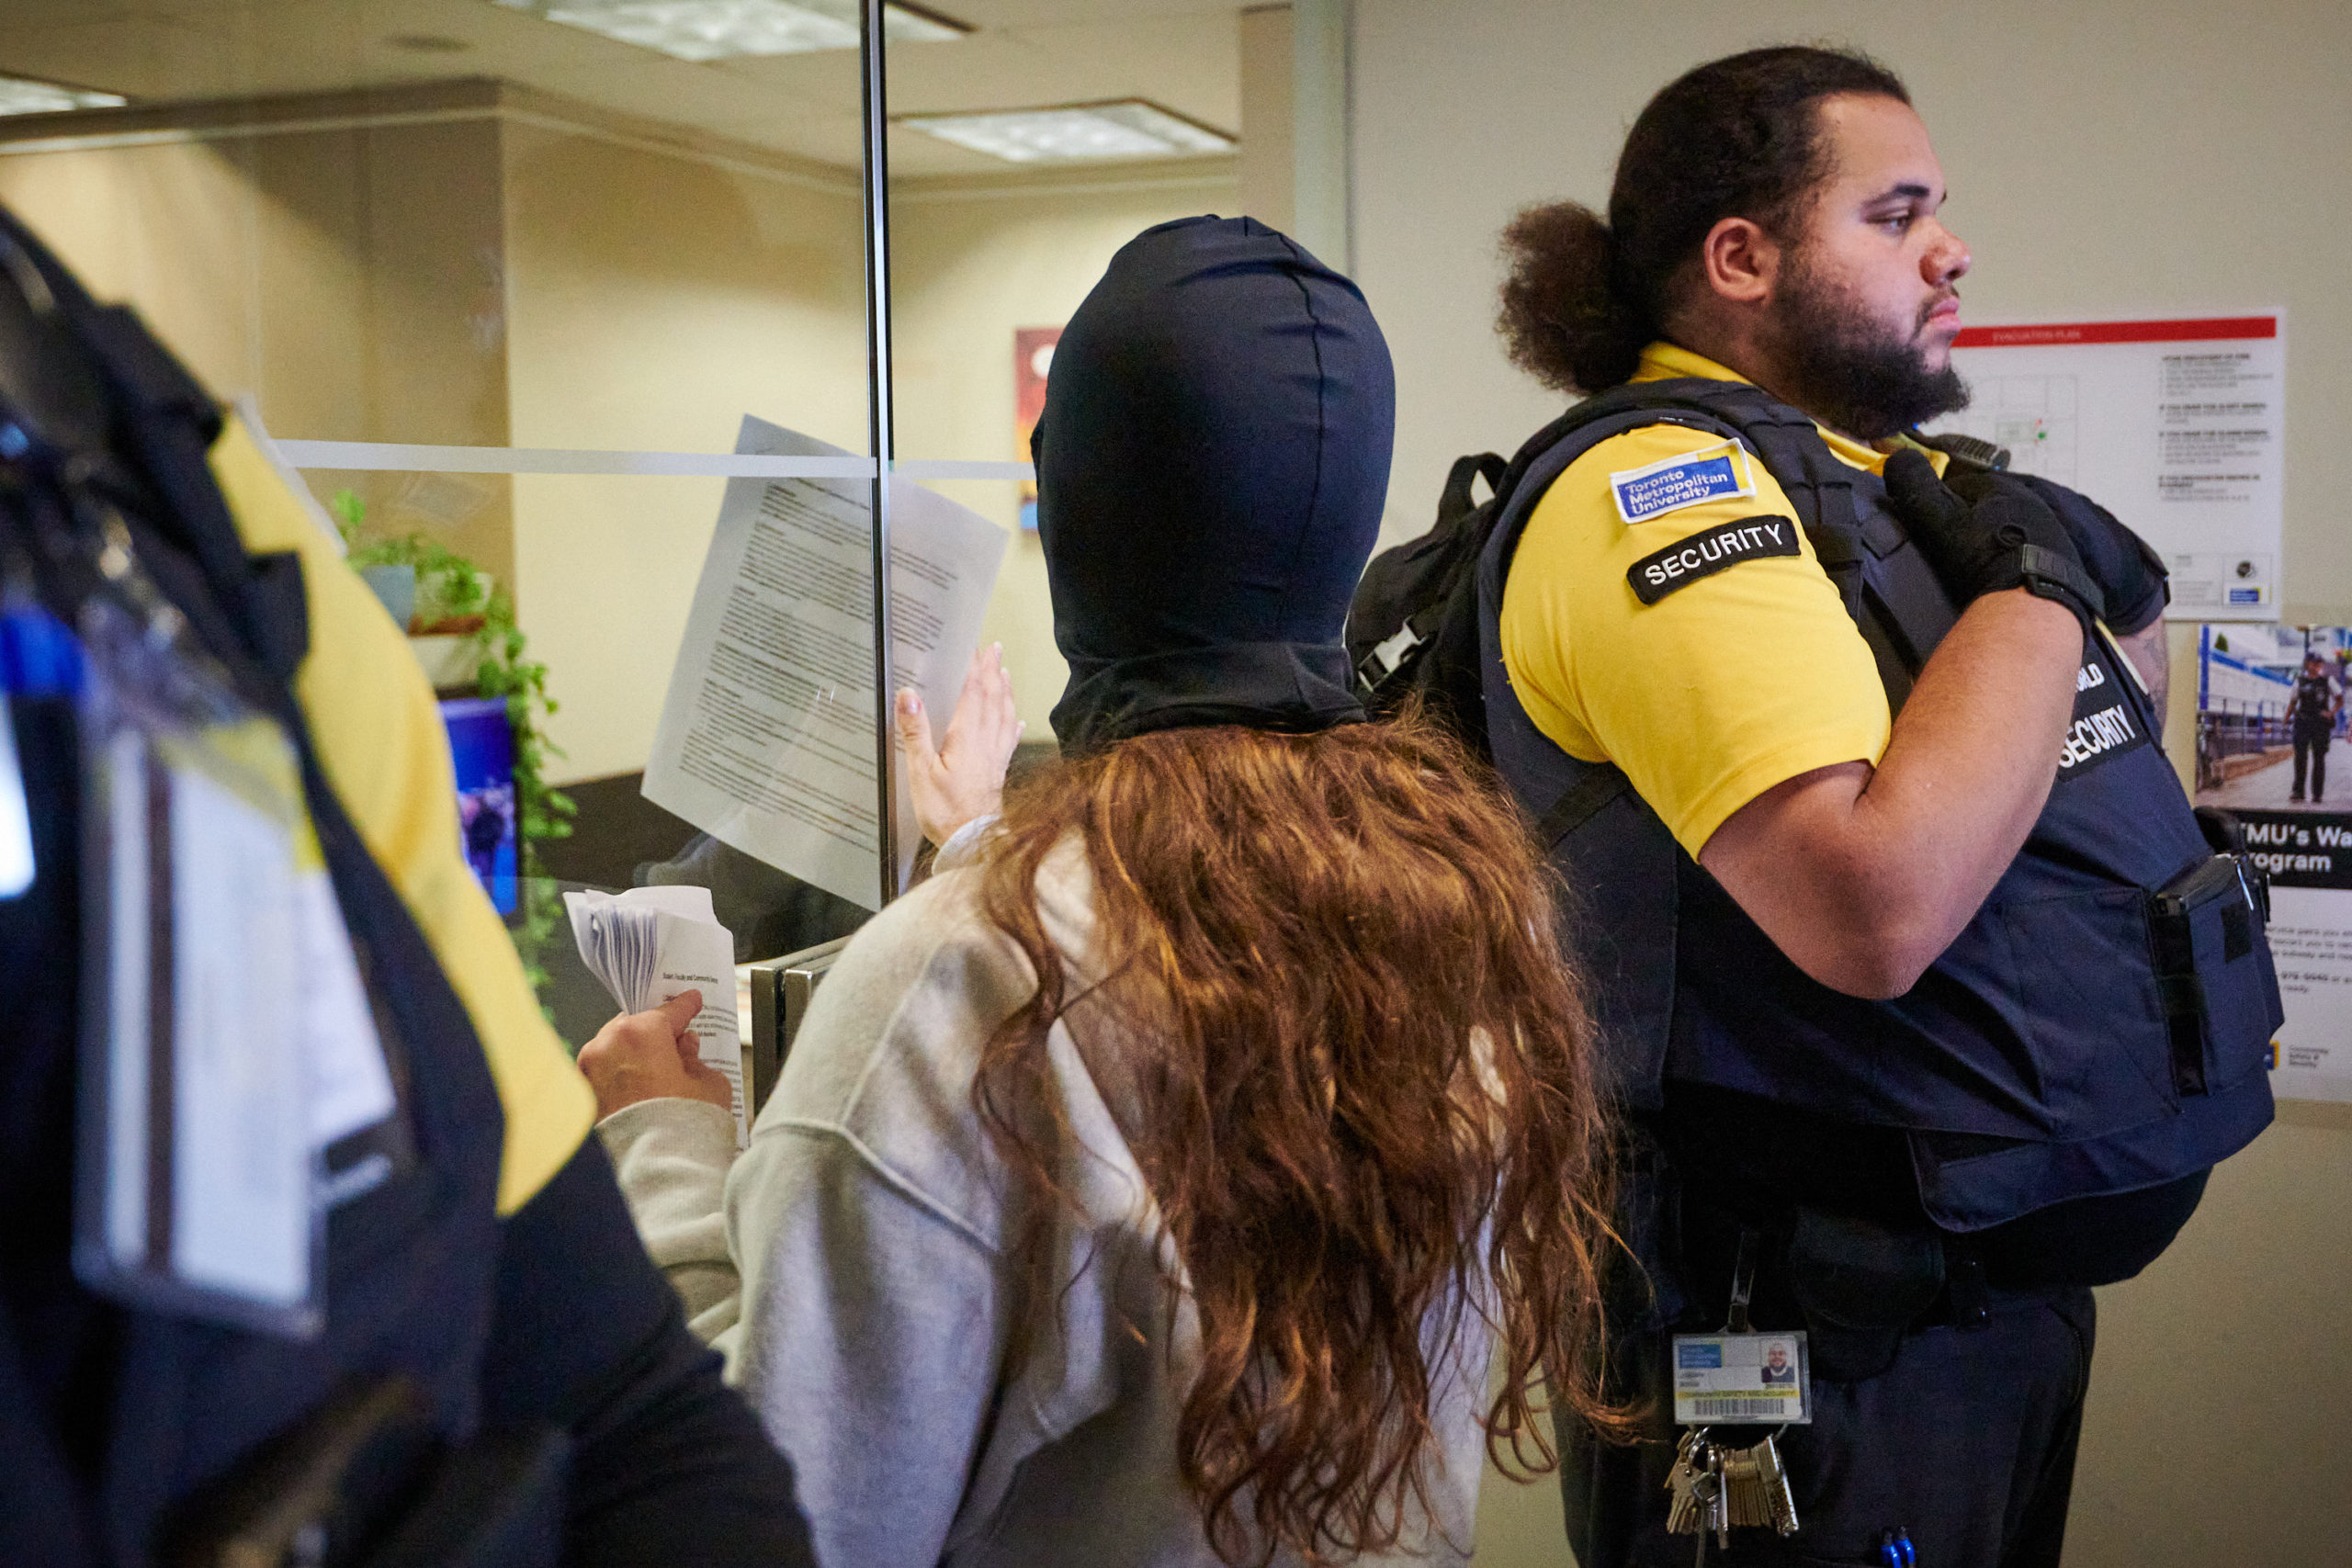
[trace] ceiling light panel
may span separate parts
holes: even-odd
[[[0,76],[0,116],[59,112],[75,109],[121,107],[128,101],[120,95],[80,89],[36,80]]]
[[[492,0],[498,5],[691,62],[856,48],[858,41],[858,0]],[[892,42],[938,41],[960,37],[969,28],[924,13],[893,5],[884,8],[886,39]]]
[[[1014,163],[1070,162],[1191,156],[1231,151],[1236,139],[1140,99],[1118,102],[955,115],[904,116],[898,123],[970,150]]]

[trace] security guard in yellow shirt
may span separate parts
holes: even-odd
[[[0,1030],[0,1562],[33,1564],[343,1564],[808,1563],[789,1471],[683,1323],[676,1299],[643,1253],[591,1127],[594,1099],[541,1017],[504,931],[460,857],[447,741],[429,690],[393,627],[280,473],[126,311],[96,306],[21,225],[0,212],[0,956],[9,1015]]]
[[[1570,942],[1589,970],[1610,1064],[1632,1121],[1625,1220],[1647,1277],[1618,1303],[1620,1392],[1651,1401],[1653,1439],[1627,1450],[1564,1432],[1569,1533],[1584,1568],[1690,1562],[1689,1525],[1728,1474],[1786,1471],[1791,1533],[1732,1533],[1727,1560],[2017,1567],[2058,1562],[2094,1326],[2089,1286],[2134,1274],[2166,1246],[2198,1203],[2209,1167],[2255,1136],[2271,1114],[2261,1047],[2278,1015],[2256,892],[2238,858],[2214,853],[2157,746],[2163,703],[2162,570],[2116,521],[2071,491],[1921,445],[1913,427],[1966,400],[1950,358],[1968,250],[1942,222],[1943,172],[1899,79],[1860,55],[1790,47],[1704,64],[1661,91],[1631,129],[1606,218],[1567,202],[1522,212],[1507,232],[1502,329],[1517,363],[1555,387],[1593,393],[1521,452],[1479,565],[1486,726],[1497,761],[1580,898]],[[1757,1374],[1770,1342],[1803,1340],[1806,1416],[1765,1453],[1764,1411],[1789,1407]],[[1669,1416],[1698,1429],[1678,1455]]]

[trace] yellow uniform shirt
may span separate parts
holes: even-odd
[[[1514,691],[1541,732],[1578,760],[1614,762],[1694,858],[1725,818],[1775,784],[1826,765],[1881,760],[1891,734],[1891,712],[1871,654],[1807,543],[1781,489],[1752,455],[1707,432],[1665,423],[1611,436],[1567,468],[1534,507],[1513,559],[1500,613],[1500,649]],[[1682,377],[1740,380],[1719,363],[1660,342],[1646,348],[1634,381]],[[1831,451],[1855,468],[1878,472],[1885,455],[1825,431]]]
[[[249,553],[294,552],[300,558],[307,601],[309,648],[294,684],[324,773],[360,836],[421,929],[481,1038],[505,1117],[497,1209],[503,1215],[519,1208],[573,1155],[594,1123],[594,1097],[542,1015],[503,924],[461,855],[452,763],[440,715],[425,678],[393,624],[239,423],[232,421],[211,452],[211,465]]]

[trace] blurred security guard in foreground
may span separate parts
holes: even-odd
[[[1487,726],[1498,761],[1586,906],[1579,932],[1637,1149],[1629,1225],[1652,1292],[1627,1289],[1619,1374],[1658,1403],[1655,1440],[1627,1450],[1570,1440],[1566,1488],[1574,1549],[1586,1568],[1692,1560],[1691,1537],[1669,1535],[1669,1331],[1805,1330],[1813,1417],[1780,1435],[1798,1529],[1731,1533],[1728,1561],[1992,1566],[2058,1562],[2093,1336],[2091,1286],[2133,1275],[2165,1247],[2198,1203],[2210,1167],[2256,1136],[2272,1115],[2262,1051],[2278,1013],[2256,887],[2236,857],[2213,853],[2162,753],[2162,570],[2118,523],[2071,491],[1920,446],[1911,428],[1966,401],[1950,359],[1968,251],[1940,220],[1944,174],[1898,79],[1858,55],[1775,48],[1702,65],[1659,93],[1630,130],[1605,220],[1573,203],[1528,210],[1509,229],[1502,328],[1516,362],[1555,387],[1595,393],[1523,450],[1482,564]],[[1730,1396],[1732,1356],[1694,1344],[1674,1364],[1695,1425],[1770,1408],[1767,1395]],[[1742,1450],[1765,1434],[1716,1423],[1709,1438]]]
[[[0,766],[0,1563],[86,1565],[808,1563],[788,1471],[683,1325],[675,1298],[640,1249],[591,1126],[593,1099],[539,1015],[505,932],[461,860],[447,746],[431,696],[395,630],[278,472],[125,311],[96,307],[24,230],[0,213],[0,664],[6,680]]]

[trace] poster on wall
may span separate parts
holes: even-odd
[[[1972,406],[1936,423],[1938,431],[1967,434],[2009,450],[2012,468],[2067,484],[2107,507],[2164,555],[2171,572],[2171,615],[2181,619],[2265,621],[2278,616],[2282,501],[2284,312],[2267,310],[2226,317],[1969,326],[1954,341],[1953,363],[1973,391]]]
[[[2228,808],[2245,824],[2249,848],[2272,881],[2270,939],[2285,1010],[2272,1066],[2273,1089],[2282,1098],[2352,1102],[2352,741],[2346,739],[2346,694],[2352,670],[2352,628],[2207,624],[2199,627],[2195,757],[2197,805]]]
[[[1031,438],[1043,410],[1052,357],[1063,329],[1057,326],[1014,329],[1015,446],[1016,460],[1026,462],[1031,459]],[[1023,530],[1035,531],[1037,526],[1036,486],[1034,478],[1021,481],[1020,521]]]

